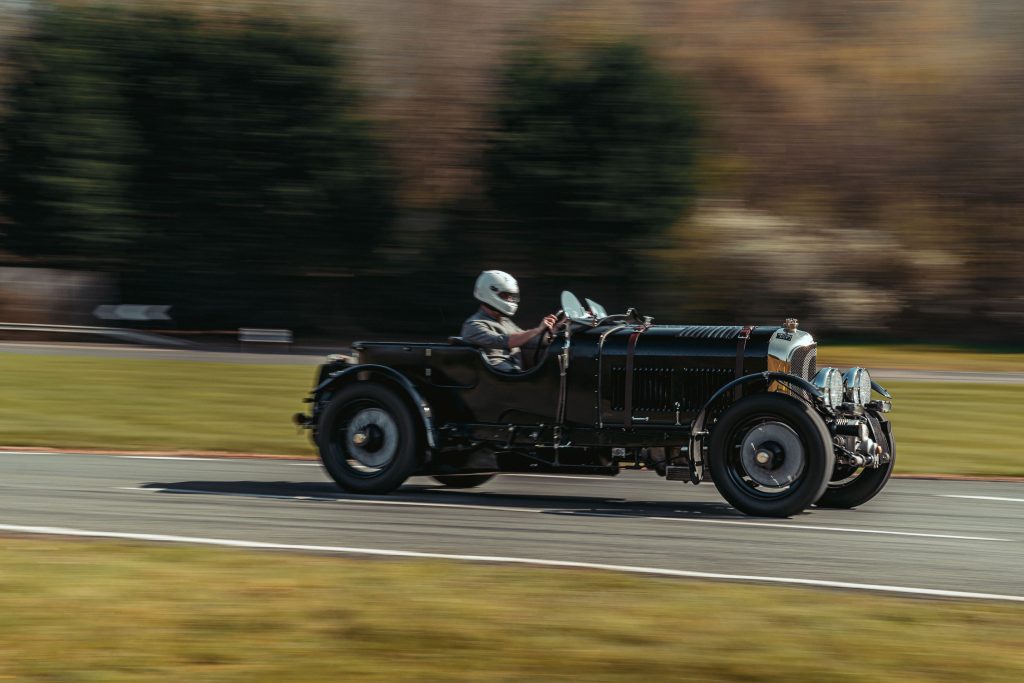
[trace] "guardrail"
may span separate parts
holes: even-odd
[[[292,330],[282,329],[252,328],[240,328],[238,331],[238,340],[244,348],[245,343],[274,344],[292,344],[293,340]]]
[[[171,307],[170,305],[111,304],[104,304],[96,307],[93,312],[94,316],[101,320],[146,321],[170,321],[171,317],[168,313]]]
[[[5,323],[0,323],[0,331],[39,332],[53,334],[97,335],[142,344],[187,347],[195,345],[191,342],[148,332],[118,328],[90,326],[57,325],[45,324]]]

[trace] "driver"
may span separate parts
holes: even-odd
[[[475,283],[474,296],[481,304],[479,310],[467,319],[462,326],[461,335],[466,342],[485,350],[485,359],[497,370],[514,372],[523,370],[521,347],[546,332],[552,333],[557,319],[555,315],[547,315],[538,326],[529,330],[522,330],[508,317],[515,314],[519,301],[519,288],[515,279],[505,272],[494,270],[481,272]]]

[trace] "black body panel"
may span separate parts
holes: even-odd
[[[542,353],[540,364],[522,373],[495,372],[477,348],[449,343],[356,342],[360,363],[386,365],[409,377],[432,407],[436,423],[463,422],[482,424],[551,424],[557,421],[559,398],[562,387],[558,358],[568,346],[568,366],[565,382],[565,426],[600,428],[605,427],[682,426],[691,422],[713,392],[734,378],[767,370],[767,345],[778,327],[647,326],[640,324],[619,324],[594,327],[575,326],[570,337],[560,336]],[[627,359],[632,352],[632,424],[627,426]],[[747,387],[744,391],[758,391],[766,387]],[[744,341],[743,329],[750,331]]]
[[[633,336],[632,401],[632,418],[647,424],[677,425],[690,422],[713,392],[736,377],[766,370],[768,342],[778,327],[758,327],[751,329],[745,344],[741,343],[742,327],[652,326],[646,329],[632,326],[611,330],[599,328],[586,331],[586,336],[596,336],[603,339],[595,373],[599,386],[594,387],[597,416],[590,418],[600,426],[626,425],[627,361]]]
[[[505,373],[496,371],[485,361],[482,352],[472,347],[448,343],[426,344],[413,344],[378,342],[358,342],[352,347],[359,352],[361,363],[386,365],[400,371],[414,381],[421,393],[433,408],[436,422],[441,425],[451,421],[489,423],[549,423],[555,420],[560,377],[554,347],[548,349],[538,366],[522,373]]]

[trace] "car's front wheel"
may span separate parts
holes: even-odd
[[[340,389],[332,398],[319,420],[317,431],[317,442],[323,464],[334,481],[344,490],[357,493],[387,493],[400,487],[419,465],[421,434],[411,410],[397,393],[384,385],[367,381],[354,383]]]
[[[776,517],[787,517],[801,512],[819,499],[824,491],[834,468],[834,456],[827,426],[810,405],[792,397],[775,393],[763,393],[744,398],[728,408],[712,429],[708,461],[714,483],[724,498],[738,510],[750,515]]]
[[[891,430],[887,432],[883,429],[881,434],[877,435],[880,443],[889,455],[889,461],[876,468],[858,468],[851,466],[837,465],[825,491],[817,503],[817,507],[847,509],[857,507],[874,498],[887,484],[895,464],[895,443]],[[879,414],[876,418],[883,424],[888,421]]]

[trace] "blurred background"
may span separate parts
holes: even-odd
[[[0,1],[0,321],[98,325],[96,307],[139,303],[170,313],[130,323],[170,331],[201,331],[253,326],[291,328],[301,340],[398,335],[443,339],[474,309],[471,286],[480,269],[499,268],[518,276],[524,293],[523,324],[557,308],[557,291],[567,287],[617,310],[633,305],[660,322],[779,322],[788,315],[825,337],[1020,345],[1024,337],[1024,6],[1013,0],[594,0],[436,0]]]

